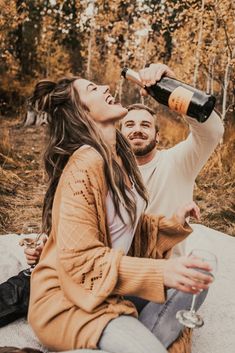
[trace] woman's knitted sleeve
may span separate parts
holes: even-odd
[[[138,244],[135,240],[135,253],[140,253],[140,256],[145,257],[149,257],[157,259],[163,259],[169,257],[172,249],[175,245],[184,240],[192,231],[192,229],[186,221],[184,225],[181,225],[174,214],[170,219],[163,216],[149,215],[145,214],[142,218],[140,225],[141,240],[140,245],[138,250]]]

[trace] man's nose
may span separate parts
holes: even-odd
[[[135,124],[133,131],[135,133],[137,133],[142,132],[142,128],[140,124]]]

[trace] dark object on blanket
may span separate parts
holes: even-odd
[[[24,275],[23,270],[17,275],[12,277],[5,282],[0,285],[0,327],[1,327],[10,323],[21,317],[26,316],[28,311],[29,298],[30,284],[30,277]]]
[[[35,349],[26,347],[26,348],[7,347],[7,346],[5,347],[0,347],[0,353],[43,353],[39,350]]]

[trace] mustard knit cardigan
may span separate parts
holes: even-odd
[[[135,295],[151,301],[162,303],[166,300],[163,282],[164,259],[174,245],[185,238],[192,230],[187,224],[183,227],[173,218],[169,220],[162,216],[157,217],[144,215],[140,219],[131,248],[127,257],[122,251],[111,248],[111,239],[107,227],[105,201],[107,193],[107,185],[105,179],[103,158],[95,149],[88,146],[74,152],[70,158],[62,174],[55,194],[52,212],[52,230],[44,249],[39,263],[32,274],[29,313],[28,319],[36,334],[43,344],[50,349],[59,351],[80,348],[96,348],[103,330],[110,320],[123,314],[137,316],[137,312],[133,304],[122,297],[126,295]],[[185,332],[170,348],[170,352],[190,352],[190,337],[189,332]]]

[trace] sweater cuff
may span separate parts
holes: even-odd
[[[163,303],[166,299],[165,294],[165,289],[163,279],[163,274],[166,260],[159,260],[142,258],[123,256],[120,263],[118,272],[118,281],[114,291],[115,294],[122,295],[131,295],[135,296],[140,297],[147,300],[159,303]]]
[[[183,226],[181,223],[179,223],[177,216],[175,214],[172,216],[172,220],[175,224],[176,228],[176,235],[180,234],[178,235],[185,237],[192,233],[193,229],[191,227],[186,220]]]

